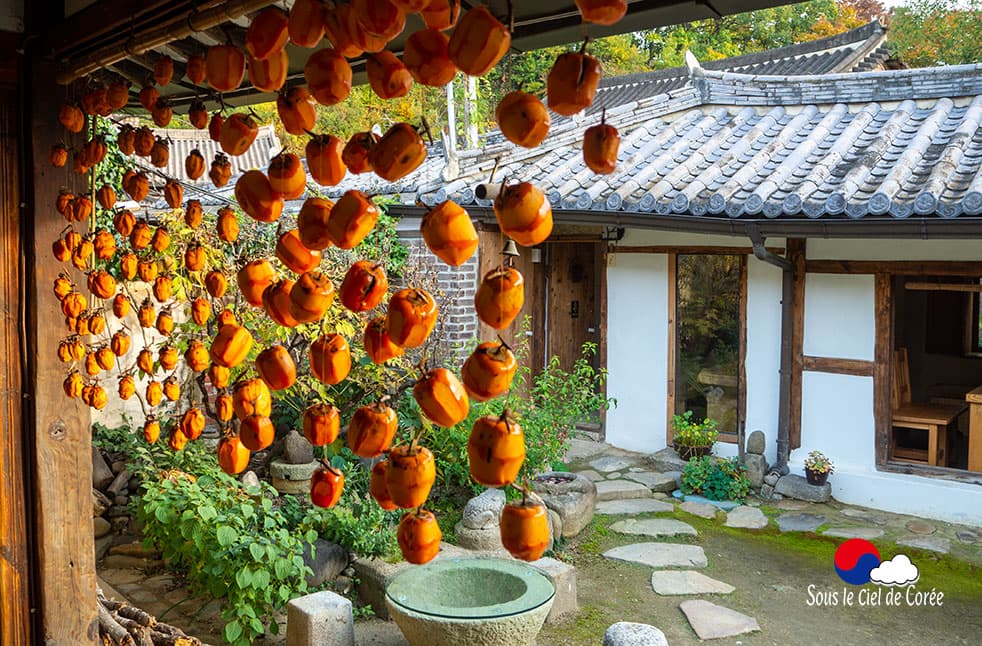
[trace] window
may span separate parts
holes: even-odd
[[[746,256],[732,254],[678,254],[676,258],[675,317],[674,413],[692,410],[697,419],[709,417],[718,422],[722,440],[734,441],[743,415],[742,368],[745,309]]]

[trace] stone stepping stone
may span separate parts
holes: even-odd
[[[649,498],[652,492],[645,486],[639,483],[625,480],[603,480],[595,483],[597,492],[596,501],[604,501],[630,499],[639,498]]]
[[[705,503],[689,501],[679,504],[679,509],[686,512],[703,518],[710,519],[714,518],[719,509],[713,505]]]
[[[839,511],[844,516],[854,519],[879,525],[886,525],[889,520],[885,517],[865,509],[849,508],[845,508]]]
[[[617,533],[631,535],[639,535],[653,537],[660,537],[682,535],[697,535],[697,531],[691,525],[671,518],[648,518],[644,519],[625,519],[612,524],[609,529]]]
[[[574,438],[569,440],[569,446],[566,453],[565,458],[567,462],[572,462],[577,460],[591,458],[601,453],[610,448],[608,444],[587,439]]]
[[[633,515],[645,513],[673,512],[675,508],[673,504],[659,500],[647,498],[636,498],[638,499],[617,500],[598,502],[595,507],[595,513],[609,515]]]
[[[725,524],[728,527],[751,529],[761,529],[767,526],[769,521],[767,517],[760,509],[747,506],[739,506],[728,512]]]
[[[756,619],[730,609],[702,600],[688,600],[680,603],[680,608],[699,638],[703,640],[725,638],[752,632],[760,631],[760,627]]]
[[[883,536],[884,532],[882,529],[867,527],[831,527],[821,533],[826,536],[845,538],[860,538],[870,540]]]
[[[617,547],[604,552],[604,556],[609,559],[636,563],[657,568],[680,567],[706,567],[708,563],[705,553],[702,547],[694,545],[650,542],[640,543]]]
[[[956,531],[956,536],[958,540],[964,543],[971,544],[982,542],[982,532],[971,529],[960,529]]]
[[[908,521],[905,525],[906,529],[912,533],[916,534],[925,535],[933,534],[936,530],[933,525],[925,521],[918,519]]]
[[[786,511],[800,511],[806,509],[813,504],[803,501],[791,499],[784,499],[776,502],[774,507]]]
[[[653,491],[660,492],[671,492],[678,488],[678,483],[676,479],[677,472],[671,472],[663,473],[642,471],[640,472],[631,472],[626,475],[627,479],[635,481],[644,485]]]
[[[950,547],[950,539],[939,536],[910,535],[901,538],[896,541],[897,545],[913,547],[944,554],[949,553]]]
[[[607,473],[623,470],[635,464],[634,460],[626,458],[614,456],[604,456],[594,460],[589,463],[591,467],[600,472]]]
[[[604,479],[604,476],[594,470],[588,469],[581,471],[577,471],[576,473],[594,482],[599,481]]]
[[[701,594],[729,594],[735,590],[733,586],[707,576],[699,572],[686,570],[681,571],[665,570],[657,570],[652,573],[651,584],[654,591],[659,595],[666,596]]]
[[[815,532],[818,528],[825,520],[825,515],[805,513],[786,513],[775,518],[781,532]]]
[[[741,506],[741,503],[727,500],[721,501],[712,500],[702,496],[694,494],[683,494],[678,490],[673,492],[673,496],[682,500],[689,502],[695,502],[709,504],[725,511],[728,511],[737,507]]]

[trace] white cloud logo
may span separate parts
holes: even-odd
[[[898,554],[893,559],[881,562],[879,566],[870,571],[870,579],[877,584],[889,586],[903,586],[913,584],[919,580],[919,570],[905,554]]]

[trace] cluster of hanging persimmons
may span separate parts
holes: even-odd
[[[64,103],[59,120],[72,133],[82,133],[90,123],[89,137],[74,150],[72,168],[81,175],[92,172],[88,195],[62,191],[55,206],[70,224],[52,246],[55,257],[87,274],[84,291],[64,271],[53,284],[70,334],[58,344],[58,357],[72,366],[64,382],[65,394],[101,410],[109,398],[99,379],[116,367],[120,398],[139,397],[147,414],[143,431],[148,443],[157,441],[161,427],[154,412],[164,399],[175,402],[182,396],[176,374],[181,356],[169,338],[174,329],[174,309],[183,305],[205,333],[216,309],[210,343],[192,339],[183,356],[187,369],[206,376],[215,389],[214,415],[225,431],[218,447],[219,464],[230,475],[245,470],[252,452],[267,448],[273,440],[272,393],[294,385],[298,370],[287,348],[273,344],[255,356],[255,378],[246,370],[233,385],[231,373],[249,358],[255,339],[224,304],[230,281],[222,267],[208,267],[207,245],[191,240],[183,250],[183,264],[190,279],[209,293],[181,301],[174,292],[175,265],[164,255],[173,244],[169,231],[116,206],[118,188],[138,203],[148,196],[151,182],[145,170],[127,170],[119,186],[95,186],[95,167],[105,159],[109,143],[95,132],[95,120],[127,105],[130,87],[122,81],[90,85],[78,103]],[[297,0],[289,13],[273,6],[258,13],[248,29],[244,51],[232,45],[216,45],[186,61],[187,80],[223,93],[240,87],[247,67],[253,87],[278,94],[277,111],[286,131],[299,136],[314,130],[316,105],[334,105],[348,98],[353,77],[348,59],[367,53],[366,69],[371,87],[383,99],[406,96],[413,82],[442,87],[460,71],[477,77],[490,71],[510,48],[511,29],[482,5],[461,15],[460,0],[352,0],[347,4]],[[485,401],[508,392],[517,367],[516,357],[504,342],[483,342],[464,363],[460,379],[444,367],[425,371],[412,390],[424,416],[422,428],[407,446],[393,446],[398,417],[384,399],[356,410],[348,425],[347,446],[361,458],[382,458],[371,471],[370,494],[384,510],[407,509],[398,528],[398,542],[407,561],[425,564],[437,554],[442,536],[434,515],[423,508],[435,479],[435,456],[420,443],[430,426],[451,427],[467,418],[471,399]],[[370,196],[352,189],[335,201],[311,196],[300,209],[296,228],[279,234],[274,255],[293,274],[280,278],[270,258],[253,259],[238,270],[235,282],[244,300],[286,328],[321,320],[335,301],[354,313],[366,313],[381,307],[390,287],[383,266],[361,259],[350,266],[338,291],[320,267],[323,249],[355,249],[374,229],[380,212]],[[366,130],[343,142],[331,135],[312,135],[305,149],[309,178],[298,155],[282,151],[265,172],[250,169],[238,178],[233,194],[243,212],[259,223],[277,222],[287,200],[303,196],[309,179],[325,187],[339,184],[347,173],[371,173],[395,182],[417,169],[428,153],[418,128],[399,122],[380,137]],[[368,319],[361,342],[370,360],[379,365],[425,343],[437,322],[438,304],[426,290],[410,287],[394,292],[381,315]],[[507,410],[476,421],[467,447],[474,480],[489,487],[513,485],[526,456],[522,430]],[[242,155],[257,137],[258,123],[251,113],[208,114],[202,101],[194,101],[187,116],[194,127],[207,130],[223,151],[209,165],[196,149],[184,161],[187,179],[209,178],[217,188],[231,181],[230,156]],[[525,247],[541,243],[552,233],[552,210],[543,192],[527,181],[503,186],[493,205],[502,232]],[[591,105],[602,69],[584,46],[579,52],[559,55],[547,81],[547,103],[552,112],[569,117]],[[448,199],[423,217],[420,232],[429,249],[446,264],[459,267],[475,253],[479,237],[466,210]],[[540,557],[550,538],[545,508],[522,486],[522,501],[505,506],[501,520],[502,543],[514,556],[531,561]],[[474,300],[479,319],[496,330],[508,327],[524,305],[523,276],[506,262],[483,277]],[[550,127],[549,111],[536,96],[517,90],[505,96],[495,111],[501,132],[518,146],[535,147],[545,139]],[[327,386],[343,382],[352,367],[349,341],[338,333],[324,333],[309,345],[310,373]],[[169,146],[148,128],[123,125],[114,143],[123,154],[144,157],[156,169],[168,166]],[[617,129],[602,122],[584,133],[584,163],[597,173],[613,172],[619,143]],[[110,335],[105,305],[120,321],[135,307],[141,328],[153,328],[165,338],[155,357],[148,343],[138,354],[135,368],[116,365],[130,351],[131,339],[124,325]],[[174,61],[162,55],[153,66],[154,82],[139,90],[139,101],[159,127],[167,127],[174,111],[154,85],[168,86],[174,75]],[[342,424],[336,406],[315,402],[302,413],[303,434],[317,447],[336,441]],[[311,477],[312,503],[331,508],[342,495],[344,475],[324,462]],[[202,228],[203,210],[199,200],[184,200],[182,182],[169,178],[161,189],[166,202],[194,232]],[[170,432],[169,445],[177,451],[201,435],[207,415],[193,403]],[[576,0],[585,21],[609,26],[627,11],[624,0]],[[314,48],[326,37],[330,45],[311,54],[304,68],[305,85],[284,89],[288,62],[285,44]],[[401,60],[383,48],[404,29],[406,13],[419,12],[427,27],[408,36]],[[222,243],[234,243],[240,231],[236,212],[226,206],[218,211],[215,234]],[[138,304],[130,298],[132,280],[151,285],[151,295]],[[96,204],[111,214],[114,231],[95,228]],[[71,150],[59,144],[49,154],[53,166],[66,166]],[[142,397],[137,393],[136,368],[149,378]],[[89,223],[89,232],[76,231],[75,224]]]

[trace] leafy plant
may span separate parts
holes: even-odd
[[[750,482],[746,475],[745,468],[737,458],[721,459],[709,455],[689,460],[683,470],[681,477],[681,490],[686,494],[700,494],[712,500],[731,500],[742,501],[750,491]]]
[[[675,414],[672,419],[673,435],[673,442],[679,446],[692,447],[700,447],[711,446],[717,441],[719,433],[717,423],[709,417],[697,422],[693,421],[693,413],[690,409],[681,415]]]
[[[830,474],[834,472],[834,464],[830,459],[818,450],[813,450],[808,454],[803,463],[806,470],[818,473],[828,473]]]

